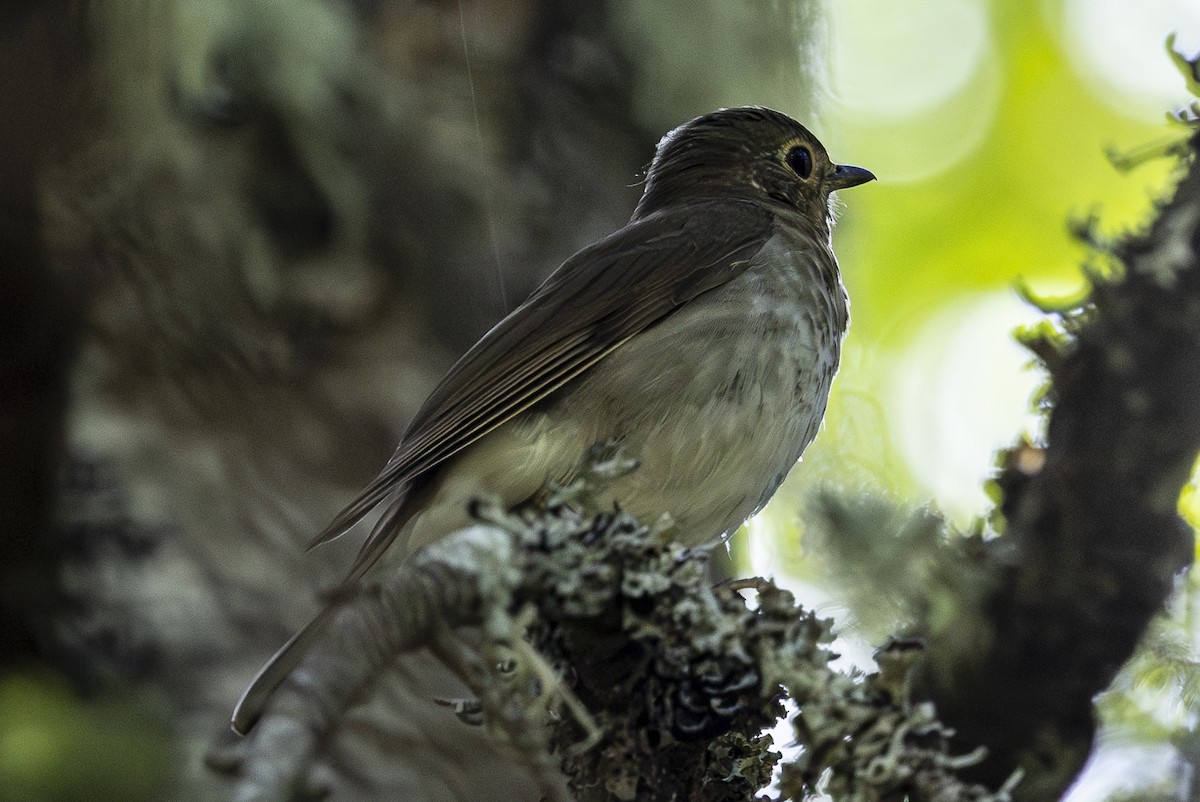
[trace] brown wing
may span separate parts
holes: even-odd
[[[742,272],[772,233],[772,215],[748,202],[728,200],[696,203],[664,211],[633,222],[563,263],[526,301],[495,326],[457,362],[421,408],[383,472],[313,541],[313,546],[341,535],[397,490],[571,381],[626,341],[703,292],[723,284]],[[360,553],[351,577],[362,574],[395,536],[376,529]]]

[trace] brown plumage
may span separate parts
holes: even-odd
[[[385,469],[315,540],[313,546],[340,536],[385,502],[385,508],[346,578],[350,584],[375,565],[397,539],[408,540],[398,557],[468,524],[467,506],[472,497],[493,496],[510,505],[524,501],[551,479],[564,479],[592,444],[616,438],[642,465],[613,484],[607,495],[647,521],[669,511],[689,541],[704,542],[731,530],[764,505],[819,429],[849,315],[830,240],[829,193],[873,179],[865,169],[833,165],[820,143],[798,123],[775,111],[754,107],[724,110],[697,118],[665,136],[650,167],[643,196],[628,225],[566,261],[526,301],[485,335],[450,371],[417,414]],[[333,612],[329,606],[279,651],[249,686],[234,714],[234,729],[248,731],[272,691],[298,662]]]

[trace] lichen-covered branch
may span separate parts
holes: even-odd
[[[882,672],[863,677],[831,670],[830,624],[798,608],[790,594],[763,580],[710,585],[706,549],[686,549],[673,541],[670,525],[646,526],[622,512],[596,510],[588,492],[622,461],[603,460],[571,488],[551,492],[544,506],[508,513],[483,506],[480,524],[437,542],[360,594],[346,600],[327,636],[278,692],[241,757],[238,802],[289,799],[299,791],[314,792],[308,772],[352,705],[385,673],[399,652],[427,646],[466,681],[478,699],[450,701],[465,721],[483,722],[535,778],[547,798],[605,801],[690,799],[731,802],[754,799],[780,759],[764,731],[782,717],[786,697],[800,708],[792,723],[802,754],[782,769],[785,798],[798,800],[823,790],[856,802],[895,798],[1007,800],[1007,787],[997,793],[959,781],[956,771],[981,759],[978,750],[957,756],[930,703],[913,703],[908,690],[913,651],[901,642],[881,653]],[[738,594],[743,588],[756,590],[754,606]],[[444,727],[464,727],[447,712]]]
[[[291,799],[306,786],[307,773],[312,761],[355,702],[400,653],[436,642],[444,631],[452,627],[481,624],[489,610],[507,610],[507,595],[514,584],[511,536],[490,527],[474,527],[442,542],[397,569],[385,582],[365,586],[356,598],[346,600],[340,615],[330,628],[330,634],[276,692],[269,710],[257,726],[251,746],[240,759],[242,780],[233,797],[241,802]]]
[[[1175,509],[1200,445],[1200,172],[1193,157],[1173,199],[1164,205],[1149,231],[1112,243],[1107,255],[1116,272],[1098,280],[1087,303],[1064,314],[1058,335],[1039,334],[1031,343],[1051,371],[1051,410],[1045,451],[1023,446],[1011,452],[999,481],[1005,537],[989,542],[981,555],[986,582],[975,606],[931,632],[920,686],[966,742],[986,744],[991,752],[979,775],[993,782],[1020,764],[1030,775],[1019,794],[1030,799],[1056,798],[1077,775],[1090,749],[1094,733],[1091,699],[1109,684],[1171,592],[1176,575],[1192,561],[1193,537]]]

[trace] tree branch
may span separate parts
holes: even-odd
[[[997,483],[1004,495],[995,523],[1006,535],[990,541],[968,541],[966,558],[916,628],[929,643],[919,669],[918,694],[936,702],[941,718],[958,731],[960,745],[986,744],[989,758],[968,776],[994,786],[1019,766],[1027,773],[1016,794],[1020,799],[1054,799],[1061,795],[1083,767],[1096,732],[1091,699],[1110,684],[1171,592],[1178,573],[1191,564],[1194,538],[1175,510],[1200,445],[1200,174],[1193,154],[1175,194],[1148,231],[1106,246],[1111,277],[1094,276],[1095,287],[1086,302],[1058,313],[1059,327],[1043,327],[1026,339],[1051,372],[1050,414],[1046,449],[1023,444],[1008,452]]]
[[[937,722],[931,705],[912,703],[907,687],[912,652],[901,643],[884,652],[884,671],[864,678],[832,671],[829,623],[797,608],[791,595],[766,581],[710,586],[706,549],[686,549],[668,540],[669,526],[646,527],[622,512],[599,512],[588,499],[599,474],[620,462],[613,459],[568,490],[551,494],[546,508],[511,514],[483,507],[484,522],[438,541],[367,590],[348,599],[324,638],[273,699],[242,757],[238,802],[291,799],[298,793],[314,793],[308,773],[348,710],[404,650],[427,645],[466,681],[480,700],[456,703],[460,711],[480,717],[535,778],[547,798],[591,801],[692,799],[716,802],[743,802],[766,785],[779,758],[763,730],[782,717],[785,696],[801,708],[792,724],[805,753],[784,768],[784,795],[797,800],[823,789],[862,802],[908,795],[917,799],[1005,800],[1007,787],[998,794],[958,781],[956,771],[979,760],[979,754],[951,755],[948,730]],[[474,642],[450,632],[466,625],[480,628]],[[758,604],[751,608],[736,591],[752,586]]]

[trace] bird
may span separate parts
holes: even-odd
[[[670,513],[682,538],[693,544],[710,542],[731,532],[764,506],[819,431],[849,320],[849,304],[832,247],[833,192],[875,180],[866,168],[834,164],[817,138],[791,116],[765,107],[747,106],[708,112],[663,136],[646,174],[643,193],[627,225],[564,261],[524,302],[493,327],[455,364],[422,405],[381,473],[314,539],[313,546],[339,537],[376,510],[382,510],[342,585],[352,587],[389,552],[399,558],[469,524],[471,503],[485,496],[516,507],[553,481],[566,481],[592,445],[614,442],[640,466],[612,482],[599,498],[648,521]],[[334,600],[280,649],[251,682],[235,708],[232,727],[245,735],[260,716],[272,692],[301,660],[338,607]]]

